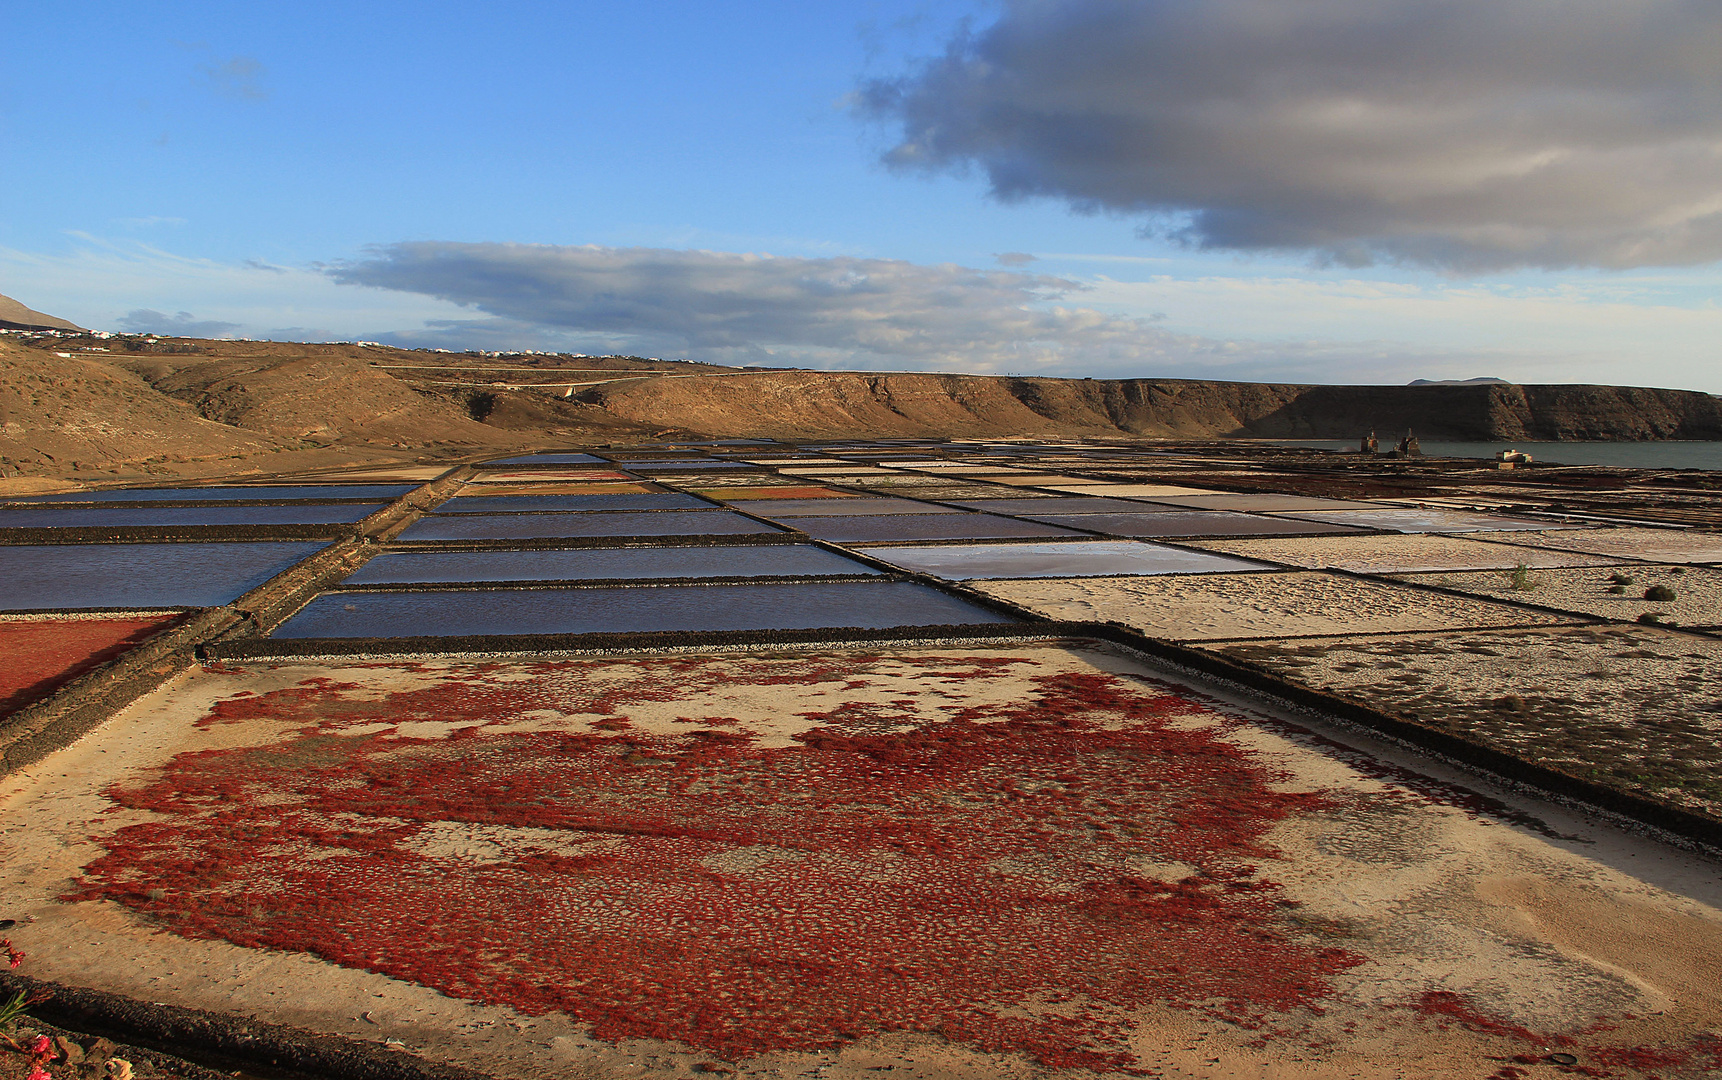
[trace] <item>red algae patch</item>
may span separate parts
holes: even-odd
[[[75,618],[53,617],[0,617],[0,716],[41,699],[78,676],[118,656],[179,620],[182,616],[176,613],[113,617]]]
[[[529,1014],[566,1013],[604,1040],[665,1039],[737,1061],[770,1052],[830,1049],[876,1033],[928,1033],[984,1051],[1025,1055],[1047,1066],[1134,1069],[1132,1016],[1149,1007],[1182,1009],[1267,1033],[1293,1010],[1308,1014],[1363,957],[1296,934],[1282,917],[1297,905],[1274,880],[1273,827],[1328,806],[1324,794],[1283,790],[1284,773],[1223,736],[1229,721],[1174,690],[1041,650],[922,654],[365,665],[217,700],[195,723],[219,745],[177,753],[155,770],[106,788],[121,819],[66,900],[112,900],[180,936],[303,953]],[[269,738],[221,746],[223,730],[261,727]]]

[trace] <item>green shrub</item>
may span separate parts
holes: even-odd
[[[1646,589],[1643,595],[1644,599],[1657,602],[1670,602],[1677,599],[1677,593],[1671,588],[1664,585],[1653,585]]]

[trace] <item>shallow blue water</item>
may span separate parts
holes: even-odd
[[[0,528],[72,528],[305,525],[354,523],[382,509],[386,503],[342,503],[336,504],[290,503],[281,505],[219,505],[188,507],[178,506],[21,507],[0,508]]]
[[[458,496],[440,505],[433,512],[437,514],[548,512],[564,511],[714,509],[712,504],[695,496],[679,493],[548,495],[477,496]]]
[[[344,584],[388,584],[677,578],[682,577],[814,576],[881,573],[874,568],[811,545],[772,544],[753,546],[713,547],[664,547],[607,549],[392,552],[374,558],[346,580]]]
[[[334,638],[705,631],[916,626],[1012,622],[1016,621],[926,586],[910,582],[802,583],[774,584],[637,586],[548,589],[485,589],[414,592],[332,593],[319,596],[270,635],[276,638]]]
[[[839,543],[851,543],[948,539],[976,539],[1076,535],[1071,530],[1052,525],[993,515],[975,513],[971,514],[907,514],[872,517],[784,517],[779,520],[818,538]]]
[[[587,537],[738,535],[778,533],[777,529],[731,511],[716,509],[695,511],[609,511],[582,513],[535,513],[480,515],[436,515],[421,519],[405,529],[398,539],[408,542],[417,541],[496,539],[512,540]]]
[[[418,487],[413,484],[392,484],[388,485],[304,485],[143,488],[77,492],[7,499],[4,504],[174,502],[213,502],[244,501],[261,502],[359,500],[393,500]]]
[[[263,542],[40,545],[0,546],[0,604],[7,610],[90,608],[206,607],[227,603],[328,545],[316,541]]]

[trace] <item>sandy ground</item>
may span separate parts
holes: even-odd
[[[1284,515],[1301,519],[1353,525],[1376,529],[1409,533],[1460,533],[1514,531],[1540,531],[1561,527],[1562,522],[1527,519],[1446,509],[1379,507],[1371,510],[1339,510],[1289,513]]]
[[[1470,539],[1438,535],[1404,535],[1273,539],[1232,539],[1185,541],[1180,543],[1258,560],[1314,569],[1336,568],[1361,573],[1403,573],[1438,570],[1512,569],[1521,563],[1531,568],[1608,565],[1614,559],[1572,551],[1555,551],[1500,544],[1481,543]]]
[[[1722,814],[1722,714],[1715,688],[1722,675],[1722,640],[1647,627],[1591,626],[1517,630],[1493,630],[1221,645],[1219,651],[1266,666],[1307,685],[1366,701],[1382,710],[1482,740],[1531,761],[1715,815]]]
[[[64,751],[6,780],[0,803],[0,901],[33,973],[161,1001],[311,1026],[517,1077],[682,1077],[702,1062],[750,1076],[986,1078],[1108,1075],[1134,1067],[1170,1077],[1484,1077],[1569,1052],[1591,1076],[1697,1077],[1718,1064],[1710,1035],[1722,1021],[1722,888],[1713,863],[1502,793],[1451,787],[1441,767],[1338,730],[1312,731],[1199,692],[1120,655],[1061,646],[997,646],[715,657],[302,662],[207,668],[178,679]]]
[[[1185,640],[1296,636],[1538,624],[1564,621],[1556,616],[1483,601],[1469,601],[1423,591],[1325,573],[1232,573],[1124,578],[987,582],[979,587],[984,592],[1024,606],[1051,619],[1123,623],[1154,637]]]
[[[1520,588],[1512,571],[1406,575],[1405,580],[1476,594],[1631,622],[1648,613],[1662,613],[1672,625],[1713,627],[1722,626],[1722,570],[1686,565],[1634,565],[1629,567],[1538,570],[1525,576]],[[1674,591],[1675,600],[1644,600],[1645,590],[1658,584]]]
[[[1626,527],[1591,530],[1566,530],[1536,533],[1533,537],[1520,534],[1482,534],[1483,537],[1547,548],[1632,558],[1652,562],[1688,563],[1722,562],[1722,534],[1687,530]]]

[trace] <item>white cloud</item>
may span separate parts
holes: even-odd
[[[901,130],[887,160],[903,169],[939,172],[979,167],[1001,199],[1056,197],[1081,210],[1143,215],[1150,227],[1214,249],[1310,251],[1347,266],[1383,259],[1456,269],[1693,264],[1722,259],[1722,7],[1713,0],[1052,0],[1006,0],[996,23],[950,41],[946,52],[898,78],[869,81],[860,96],[865,111]]]

